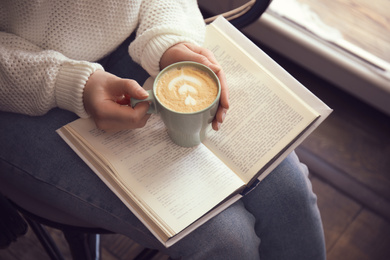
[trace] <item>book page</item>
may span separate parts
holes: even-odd
[[[225,72],[230,94],[230,108],[219,132],[208,131],[208,139],[203,143],[215,153],[234,171],[247,183],[265,166],[288,145],[320,115],[307,105],[287,87],[235,43],[216,27],[212,24],[207,27],[206,41],[204,46],[212,51]]]
[[[110,168],[114,169],[115,176],[123,189],[127,190],[136,195],[138,200],[142,202],[144,209],[148,211],[149,217],[161,225],[161,229],[170,236],[174,235],[182,230],[206,213],[236,190],[243,186],[243,182],[211,152],[202,144],[193,148],[187,148],[179,147],[170,140],[163,124],[158,116],[153,115],[143,129],[127,130],[115,133],[107,133],[96,128],[91,119],[80,119],[73,122],[68,125],[94,147],[94,151],[104,156],[106,164],[111,164]]]

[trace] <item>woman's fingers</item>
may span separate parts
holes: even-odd
[[[146,123],[150,116],[151,115],[146,114],[149,106],[149,102],[141,102],[136,107],[132,108],[129,104],[128,100],[132,97],[139,99],[144,99],[148,97],[148,94],[136,81],[128,79],[122,79],[103,71],[97,71],[92,74],[88,80],[84,90],[84,104],[87,111],[93,118],[98,128],[108,131],[116,131],[126,129],[131,129],[143,127]]]

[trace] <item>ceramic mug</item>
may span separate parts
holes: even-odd
[[[193,62],[185,61],[181,62],[175,63],[167,67],[158,74],[154,81],[152,90],[148,90],[149,96],[148,98],[141,100],[131,98],[131,106],[134,107],[138,102],[150,101],[150,106],[148,112],[149,114],[154,113],[159,113],[167,129],[168,134],[173,142],[182,147],[192,147],[200,144],[206,138],[206,131],[214,118],[218,108],[221,91],[221,87],[220,82],[216,74],[208,67],[199,63]],[[157,85],[162,76],[169,71],[177,69],[184,66],[191,66],[202,71],[207,73],[210,78],[217,84],[217,93],[214,100],[207,107],[195,112],[179,112],[169,108],[163,104],[156,94]]]

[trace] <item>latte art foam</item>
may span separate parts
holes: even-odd
[[[159,80],[156,87],[156,94],[161,103],[168,108],[175,111],[187,113],[199,111],[210,106],[218,95],[218,86],[214,79],[206,72],[190,65],[183,65],[169,70],[162,75]]]

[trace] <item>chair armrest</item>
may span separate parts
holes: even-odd
[[[234,9],[205,19],[205,22],[208,24],[215,20],[218,16],[222,15],[228,20],[237,28],[242,28],[250,24],[259,18],[263,14],[270,4],[272,0],[250,0],[244,4]]]

